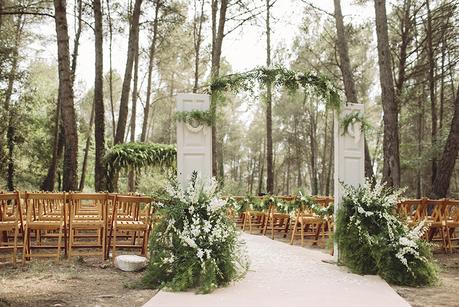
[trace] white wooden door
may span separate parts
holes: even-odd
[[[177,121],[177,171],[178,181],[185,186],[193,171],[197,171],[200,176],[204,179],[212,177],[212,172],[211,127],[206,125],[195,125]],[[182,93],[176,95],[176,111],[186,111],[199,110],[204,111],[209,110],[210,104],[210,96],[203,94]]]
[[[342,183],[352,186],[357,186],[364,183],[365,179],[364,174],[364,136],[361,130],[361,123],[356,123],[349,126],[348,131],[344,132],[341,123],[342,118],[349,114],[357,112],[364,115],[364,104],[349,104],[342,109],[340,114],[335,114],[334,129],[334,204],[335,217],[344,193],[344,189]],[[335,257],[338,258],[339,251],[335,243]]]

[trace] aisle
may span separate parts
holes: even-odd
[[[332,257],[319,250],[303,248],[276,241],[266,237],[244,234],[243,238],[247,241],[251,264],[250,270],[243,280],[226,288],[219,289],[208,295],[196,295],[192,292],[180,293],[161,291],[143,306],[150,307],[274,307],[319,306],[372,306],[411,306],[396,293],[387,283],[377,276],[364,276],[348,273],[345,268],[323,262],[322,260],[332,260]]]

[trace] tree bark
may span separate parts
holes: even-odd
[[[75,5],[79,7],[77,8],[78,14],[76,17],[77,21],[77,28],[75,33],[73,49],[71,66],[72,78],[72,79],[74,83],[76,69],[77,65],[77,61],[79,48],[79,40],[81,36],[82,28],[82,17],[83,9],[82,0],[77,0],[75,4]]]
[[[147,82],[146,101],[144,109],[144,116],[142,126],[142,130],[140,138],[140,142],[146,142],[148,123],[150,112],[151,101],[152,83],[152,77],[154,62],[156,47],[157,35],[158,31],[159,11],[162,4],[160,0],[156,0],[155,5],[155,16],[153,22],[153,32],[152,39],[149,50],[149,61]]]
[[[132,95],[131,121],[130,124],[130,142],[135,142],[136,122],[137,103],[138,87],[138,77],[139,55],[139,47],[137,44],[136,49],[134,65],[134,75]],[[128,176],[128,188],[129,192],[134,192],[136,189],[135,177],[135,173],[134,169],[130,169]]]
[[[273,194],[274,190],[274,181],[273,158],[273,150],[272,127],[272,84],[268,83],[266,89],[266,138],[267,136],[266,144],[267,173],[267,194]],[[266,51],[267,55],[266,62],[267,67],[271,67],[271,36],[270,13],[270,0],[266,0]]]
[[[134,59],[138,43],[139,33],[139,21],[141,9],[142,0],[135,0],[135,2],[132,17],[131,25],[129,33],[128,50],[123,83],[122,88],[120,103],[118,120],[115,137],[114,143],[117,144],[123,143],[125,138],[126,128],[128,113],[128,105],[130,89]]]
[[[436,62],[433,44],[433,38],[432,19],[430,7],[430,1],[426,0],[427,16],[426,38],[427,48],[427,56],[429,64],[428,76],[429,88],[429,95],[431,106],[431,142],[432,150],[433,154],[431,158],[431,178],[432,184],[435,179],[437,170],[436,152],[437,146],[437,121],[436,98],[436,91],[435,68]]]
[[[447,195],[459,150],[459,87],[455,97],[454,108],[454,113],[453,117],[451,121],[451,126],[450,130],[443,152],[441,160],[439,161],[437,174],[434,180],[432,190],[430,197],[435,198],[443,198],[447,196]]]
[[[16,128],[15,125],[15,116],[14,107],[10,104],[17,75],[19,50],[22,35],[23,23],[23,15],[18,15],[17,20],[16,29],[15,33],[14,44],[11,55],[12,59],[11,64],[11,68],[8,75],[7,87],[5,93],[4,107],[7,118],[7,145],[8,149],[7,156],[7,174],[6,178],[7,184],[7,188],[10,192],[14,190],[14,178],[15,168],[14,159],[15,137]]]
[[[77,189],[77,170],[78,138],[75,112],[74,105],[72,79],[72,73],[70,68],[69,47],[69,40],[66,13],[66,0],[54,0],[56,34],[57,38],[58,58],[59,90],[61,102],[61,107],[65,141],[63,175],[63,182],[62,187],[64,191],[71,191]]]
[[[94,95],[95,131],[94,129],[95,143],[95,191],[103,191],[107,190],[106,177],[106,168],[103,160],[105,153],[105,110],[103,92],[103,37],[102,6],[100,0],[94,0],[95,32],[95,72]]]
[[[358,103],[357,95],[355,87],[355,82],[353,77],[352,70],[350,62],[349,55],[348,43],[346,38],[347,36],[345,32],[344,22],[342,13],[340,0],[334,0],[335,14],[336,25],[337,33],[337,46],[340,60],[340,64],[339,66],[342,74],[345,91],[347,102],[354,103]],[[366,137],[364,141],[365,155],[365,176],[371,180],[374,178],[373,167],[369,150],[368,145]]]
[[[211,80],[214,80],[218,78],[220,73],[220,63],[226,18],[226,13],[228,6],[228,0],[220,0],[220,8],[218,9],[219,0],[211,0],[212,31],[212,43],[211,66]],[[214,93],[211,97],[211,104],[210,109],[212,116],[212,175],[216,177],[218,172],[217,163],[217,134],[216,123],[217,97]],[[217,12],[219,16],[217,22]]]
[[[56,110],[54,131],[53,144],[53,152],[51,162],[49,166],[47,174],[40,186],[40,190],[45,191],[54,191],[55,182],[56,178],[56,172],[59,160],[61,158],[64,145],[64,138],[61,117],[60,99],[58,98],[56,105]]]
[[[400,165],[399,142],[398,107],[397,102],[395,98],[393,77],[391,63],[388,32],[386,9],[386,4],[385,0],[375,0],[376,32],[377,38],[378,59],[380,74],[381,97],[383,109],[384,134],[383,141],[383,155],[384,159],[383,168],[383,180],[390,187],[400,187]]]
[[[107,16],[109,32],[109,84],[110,102],[111,112],[112,126],[112,130],[113,140],[115,139],[116,125],[114,106],[113,89],[113,77],[112,56],[112,52],[113,32],[113,28],[111,16],[110,4],[110,0],[106,0],[107,8]]]
[[[79,186],[79,191],[83,191],[85,185],[85,181],[87,169],[87,165],[89,153],[90,146],[91,142],[92,130],[94,123],[94,102],[93,105],[91,109],[90,119],[88,132],[87,134],[85,147],[84,152],[81,174]]]
[[[201,5],[199,18],[195,17],[193,28],[193,38],[195,55],[194,72],[194,80],[193,93],[197,93],[199,78],[199,71],[200,55],[202,39],[202,28],[204,20],[204,5],[206,1],[202,0]],[[196,4],[196,0],[195,1],[195,10],[197,9]]]

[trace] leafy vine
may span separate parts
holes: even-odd
[[[177,111],[175,114],[175,118],[177,121],[187,123],[191,125],[197,125],[195,124],[202,125],[211,126],[212,122],[212,115],[210,111],[193,110],[191,111]]]

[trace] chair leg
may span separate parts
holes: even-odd
[[[106,250],[106,240],[105,231],[105,227],[101,229],[102,243],[101,247],[102,249],[102,260],[106,259],[105,258]]]
[[[293,227],[291,236],[290,245],[293,245],[294,238],[296,234],[297,225],[297,221],[295,221]]]
[[[16,225],[14,229],[14,233],[13,250],[13,265],[16,265],[17,255],[17,245],[18,229],[18,225]]]
[[[23,247],[22,260],[22,264],[25,264],[26,256],[28,253],[28,235],[29,231],[27,226],[26,226],[23,232]]]
[[[304,226],[306,226],[302,224],[304,223],[300,223],[301,229],[301,245],[303,248],[304,244]]]
[[[112,262],[114,263],[116,255],[116,244],[117,234],[117,230],[115,227],[113,230],[112,250]]]
[[[72,226],[69,228],[68,237],[68,243],[67,241],[68,247],[67,246],[68,252],[68,258],[70,259],[72,256],[72,250],[74,238],[74,231],[75,231]]]
[[[57,246],[57,255],[56,259],[58,263],[60,260],[61,243],[62,238],[63,234],[63,228],[64,227],[60,226],[59,230]]]

